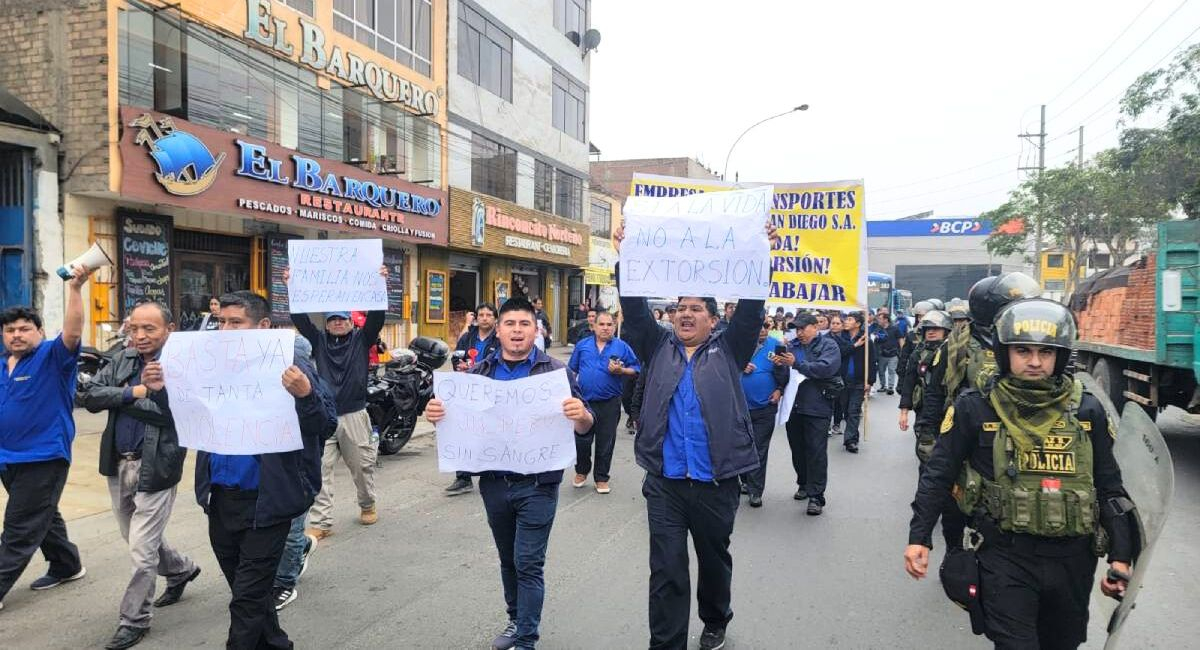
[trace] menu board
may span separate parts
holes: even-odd
[[[173,222],[170,216],[149,215],[118,211],[118,234],[121,317],[127,316],[137,304],[143,301],[154,301],[172,307],[171,266],[170,254],[173,230]]]
[[[388,292],[388,302],[387,317],[388,321],[403,320],[405,316],[403,306],[405,280],[404,275],[404,251],[384,248],[383,253],[383,262],[389,273],[387,280]]]
[[[429,323],[446,323],[446,272],[434,270],[427,270],[426,277],[426,316],[425,321]]]
[[[267,281],[268,297],[271,321],[275,324],[290,324],[290,314],[287,287],[283,277],[288,264],[288,239],[294,238],[285,234],[273,233],[267,236],[267,268],[269,276]]]

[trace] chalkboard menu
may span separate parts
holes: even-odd
[[[288,266],[288,240],[294,238],[284,234],[275,233],[268,235],[267,240],[268,298],[271,314],[270,318],[274,324],[290,324],[290,314],[287,288],[283,278],[285,268]]]
[[[118,236],[120,283],[121,317],[127,316],[135,305],[143,301],[154,301],[168,306],[172,306],[171,267],[170,253],[173,227],[173,220],[167,216],[149,215],[118,211]]]
[[[426,312],[425,321],[429,323],[445,323],[447,315],[446,310],[446,272],[438,270],[426,270],[426,287],[425,296]]]
[[[403,304],[405,280],[404,275],[404,251],[384,248],[383,253],[383,263],[388,269],[389,274],[387,279],[388,293],[388,302],[387,317],[388,321],[404,320]]]

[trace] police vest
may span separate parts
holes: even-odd
[[[969,340],[967,362],[967,370],[964,380],[964,384],[958,387],[959,391],[970,388],[983,392],[988,382],[997,369],[994,353],[992,349],[985,349],[981,343],[973,336]]]
[[[1089,434],[1091,423],[1078,421],[1077,414],[1083,388],[1077,381],[1074,394],[1050,433],[1037,440],[1035,448],[1027,451],[1017,451],[1003,421],[983,423],[984,430],[993,429],[993,477],[982,477],[967,463],[954,488],[954,495],[961,509],[970,515],[979,509],[993,520],[1002,531],[1048,537],[1071,537],[1091,535],[1097,532],[1098,504],[1093,475],[1093,450]]]
[[[935,357],[943,343],[938,342],[936,347],[928,347],[923,341],[910,358],[910,363],[917,363],[917,378],[913,387],[912,402],[914,409],[921,410],[923,401],[923,395],[925,388],[932,379],[931,368]]]

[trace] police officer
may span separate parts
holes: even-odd
[[[956,297],[947,302],[946,311],[950,316],[953,321],[955,331],[964,329],[969,325],[971,316],[968,302],[961,298]]]
[[[900,379],[900,410],[899,427],[903,432],[909,429],[910,411],[916,411],[913,429],[916,436],[916,453],[922,467],[926,463],[934,445],[939,420],[924,409],[922,399],[926,383],[931,377],[929,370],[935,353],[939,350],[954,326],[947,312],[934,310],[928,312],[918,324],[917,330],[922,340],[915,344],[905,373]]]
[[[907,363],[916,348],[922,340],[919,330],[919,326],[926,314],[934,309],[932,303],[926,299],[915,303],[912,309],[915,323],[917,327],[909,328],[904,337],[904,344],[901,349],[897,365],[897,373],[899,380],[898,388],[902,391],[902,385],[907,372]]]
[[[1100,585],[1106,595],[1117,597],[1124,593],[1136,541],[1132,509],[1112,449],[1115,434],[1100,403],[1065,371],[1076,332],[1072,315],[1063,305],[1047,299],[1018,300],[1000,312],[996,319],[994,349],[998,373],[983,391],[970,388],[957,398],[940,427],[940,438],[919,481],[905,554],[906,572],[920,580],[927,572],[930,538],[946,492],[951,488],[981,541],[976,552],[982,630],[997,648],[1074,648],[1086,640],[1089,595],[1098,557],[1107,548],[1111,571]]]

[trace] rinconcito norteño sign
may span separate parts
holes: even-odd
[[[339,45],[328,46],[325,33],[318,24],[301,15],[298,19],[301,33],[299,63],[337,77],[351,85],[367,88],[373,95],[382,100],[401,103],[415,112],[434,115],[438,113],[439,101],[436,93],[354,54],[345,52]],[[272,14],[272,2],[268,0],[246,0],[247,20],[243,37],[277,52],[288,59],[296,59],[294,44],[288,42],[287,32],[288,22]]]

